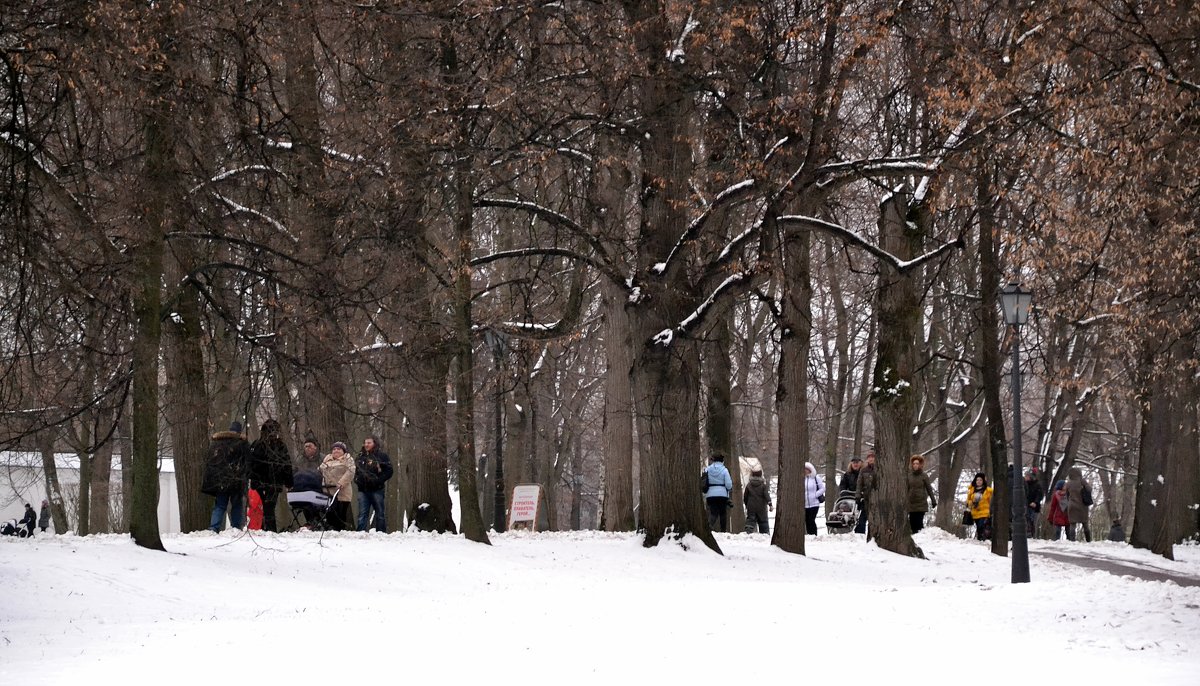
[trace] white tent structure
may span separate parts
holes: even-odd
[[[36,452],[0,451],[0,522],[23,517],[24,503],[30,503],[38,512],[42,500],[47,498],[45,473],[41,454]],[[173,461],[171,458],[159,458],[159,486],[160,494],[158,508],[159,527],[162,533],[176,533],[180,531],[178,501]],[[72,453],[56,453],[54,457],[61,491],[66,504],[69,520],[74,520],[77,505],[79,478],[79,457]],[[120,510],[122,476],[118,459],[114,458],[110,481],[110,496],[116,511]],[[52,521],[48,532],[54,531]]]

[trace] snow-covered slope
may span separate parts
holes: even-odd
[[[900,559],[852,535],[810,538],[807,558],[772,549],[766,536],[720,536],[726,557],[670,542],[648,551],[634,535],[579,533],[494,535],[491,548],[458,537],[417,534],[307,534],[239,536],[238,532],[168,536],[168,555],[139,550],[124,536],[0,539],[0,684],[123,683],[201,683],[268,680],[272,684],[346,684],[385,676],[387,683],[607,683],[780,683],[842,678],[855,683],[998,683],[1012,677],[1041,682],[1055,674],[1071,674],[1072,684],[1200,684],[1200,588],[1121,577],[1032,556],[1032,584],[1010,585],[1008,560],[990,555],[983,546],[931,528],[917,537],[930,560]],[[1182,547],[1174,564],[1119,544],[1031,543],[1033,550],[1082,551],[1200,577],[1200,548]],[[1006,653],[1013,662],[995,664]]]

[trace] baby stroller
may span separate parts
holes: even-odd
[[[23,526],[19,525],[16,519],[11,519],[0,525],[0,535],[7,536],[14,536],[20,538],[25,538],[29,536],[27,529]]]
[[[303,529],[321,531],[328,528],[327,518],[337,494],[336,490],[332,497],[324,492],[320,474],[315,470],[308,470],[295,473],[293,489],[286,496],[293,520],[288,530],[295,531]]]
[[[846,533],[853,530],[860,515],[859,507],[854,492],[844,490],[839,493],[838,497],[826,518],[826,527],[830,533]]]

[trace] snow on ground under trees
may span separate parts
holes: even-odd
[[[351,683],[360,678],[386,676],[390,683],[697,683],[705,675],[721,684],[807,682],[843,678],[855,683],[1043,682],[1063,673],[1074,684],[1196,684],[1200,670],[1200,588],[1121,577],[1033,555],[1031,584],[1011,585],[1009,559],[992,556],[983,545],[932,528],[916,536],[929,561],[893,556],[853,535],[810,537],[805,558],[771,548],[767,536],[717,536],[727,556],[669,542],[647,551],[635,535],[590,532],[493,535],[491,548],[458,537],[421,534],[275,534],[204,533],[165,536],[168,555],[138,549],[126,536],[48,536],[0,541],[0,684],[255,682],[283,684]],[[1175,563],[1117,544],[1031,541],[1031,550],[1086,553],[1200,578],[1200,547],[1179,546]]]

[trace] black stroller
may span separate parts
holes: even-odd
[[[836,534],[849,532],[853,530],[860,515],[859,507],[854,492],[842,490],[826,518],[826,526],[829,532]]]
[[[328,529],[328,517],[338,492],[336,490],[332,496],[325,494],[320,473],[315,470],[305,470],[295,473],[293,489],[287,493],[287,500],[292,516],[292,521],[289,527],[290,531],[308,530],[315,531],[323,531]]]
[[[31,536],[25,526],[18,524],[17,519],[11,519],[0,525],[0,535],[7,536],[12,536],[20,538],[25,538]]]

